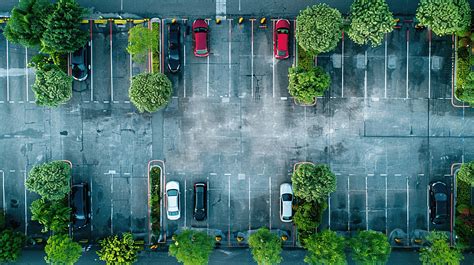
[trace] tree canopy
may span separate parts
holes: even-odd
[[[297,17],[296,32],[296,37],[299,45],[310,54],[315,55],[333,50],[341,38],[342,20],[342,14],[336,9],[331,7],[326,4],[317,4],[302,10]]]
[[[154,112],[163,107],[167,104],[171,96],[172,92],[172,86],[171,82],[166,75],[159,73],[142,73],[133,77],[131,81],[131,86],[129,90],[129,96],[131,101],[140,112]]]
[[[67,231],[71,216],[71,208],[67,204],[67,200],[53,201],[51,202],[44,199],[45,198],[41,198],[32,202],[30,208],[32,215],[30,220],[38,221],[43,227],[42,232],[52,231],[56,233],[66,232]]]
[[[248,240],[249,246],[251,250],[254,260],[260,265],[279,264],[282,260],[281,253],[282,249],[281,242],[280,238],[275,234],[271,233],[269,229],[264,227],[259,229],[255,233],[251,234]]]
[[[306,238],[310,236],[315,233],[321,222],[322,217],[324,212],[327,208],[327,204],[325,201],[317,202],[309,202],[298,199],[298,204],[295,213],[293,217],[293,221],[298,229],[298,236],[300,240],[304,243]]]
[[[472,186],[474,186],[474,161],[470,161],[472,162],[464,163],[462,164],[460,169],[457,174],[457,179],[465,182],[471,185]]]
[[[25,240],[25,236],[19,232],[16,232],[11,229],[6,229],[0,232],[0,263],[9,262],[14,262],[20,257],[22,249],[24,245]]]
[[[47,263],[54,264],[59,264],[72,265],[78,261],[82,254],[82,248],[79,244],[75,242],[66,234],[56,234],[48,238],[47,243],[45,247],[45,251],[47,255],[44,259]]]
[[[51,200],[59,200],[64,199],[66,195],[70,190],[70,166],[66,163],[62,161],[54,161],[50,162],[35,166],[30,170],[28,179],[26,181],[25,185],[28,190],[35,192],[42,196],[44,199]]]
[[[351,239],[350,243],[352,250],[352,257],[354,261],[358,264],[384,264],[387,262],[391,252],[391,248],[386,235],[382,233],[370,230],[358,232],[356,236]]]
[[[421,249],[419,258],[423,265],[440,264],[458,265],[463,258],[462,254],[460,249],[450,247],[448,241],[448,237],[444,232],[431,232],[427,238],[429,245]]]
[[[169,255],[175,257],[177,261],[186,265],[203,265],[208,264],[210,254],[212,253],[214,246],[214,239],[203,232],[199,232],[191,230],[185,230],[174,237],[174,241],[169,247]]]
[[[466,30],[471,25],[471,14],[469,2],[466,0],[421,0],[417,8],[416,17],[421,25],[429,27],[434,33],[440,36],[447,35]]]
[[[325,230],[319,233],[314,234],[305,240],[305,248],[309,251],[304,260],[307,264],[317,265],[323,265],[327,264],[336,265],[342,265],[347,264],[345,252],[345,241],[344,237],[340,236],[335,232],[330,230]]]
[[[350,18],[350,26],[348,32],[348,36],[356,43],[360,45],[370,44],[373,47],[380,45],[386,33],[392,32],[395,23],[393,15],[388,6],[385,0],[374,0],[370,1],[362,0],[355,0],[351,6],[349,20]]]
[[[147,55],[150,50],[157,50],[158,46],[158,35],[154,33],[152,29],[147,28],[141,25],[137,25],[129,29],[129,37],[128,39],[129,43],[127,47],[127,51],[131,54],[134,61],[139,62],[144,62]]]
[[[322,96],[327,89],[329,88],[330,84],[330,76],[320,67],[311,67],[308,69],[301,67],[290,67],[289,70],[289,85],[288,87],[290,95],[294,97],[298,102],[305,104],[310,104],[314,102],[317,96]]]
[[[124,233],[120,239],[117,235],[110,236],[102,240],[100,244],[101,249],[96,252],[101,260],[106,262],[106,264],[130,264],[134,263],[137,259],[137,254],[140,248],[140,246],[135,245],[135,242],[131,233]]]
[[[319,164],[315,165],[311,164],[300,164],[293,173],[292,178],[292,183],[294,192],[296,196],[308,202],[323,201],[327,199],[328,195],[336,190],[336,176],[330,169],[327,165],[323,164]]]

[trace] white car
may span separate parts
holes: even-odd
[[[284,183],[280,185],[280,218],[282,222],[291,222],[293,213],[292,212],[292,208],[293,196],[292,185],[289,183]]]
[[[180,219],[180,190],[179,183],[176,181],[169,181],[166,185],[166,191],[167,213],[167,218],[170,220],[176,220]]]

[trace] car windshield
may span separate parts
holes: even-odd
[[[278,55],[281,56],[285,56],[286,54],[286,52],[284,51],[278,50]]]
[[[289,34],[289,30],[285,28],[280,28],[282,29],[278,29],[277,32],[281,34]]]
[[[291,220],[291,217],[283,216],[285,217],[282,217],[283,220]]]
[[[178,192],[177,190],[173,189],[168,191],[168,196],[177,196]]]
[[[177,211],[172,211],[174,212],[169,212],[169,215],[172,216],[177,216],[179,212]]]
[[[435,199],[438,201],[446,201],[447,199],[447,195],[443,193],[436,193],[435,195]]]
[[[206,54],[207,53],[207,49],[202,49],[204,50],[197,50],[196,53],[199,54]]]
[[[175,60],[179,60],[179,57],[178,53],[174,53],[173,52],[169,53],[169,58]]]
[[[282,200],[285,201],[291,201],[292,199],[292,195],[290,194],[283,194],[282,196]]]
[[[194,31],[194,32],[198,33],[199,32],[207,32],[207,29],[202,27],[197,27],[199,28],[195,28]]]

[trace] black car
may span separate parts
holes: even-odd
[[[448,198],[449,192],[446,184],[440,181],[436,181],[429,184],[429,207],[430,219],[433,224],[441,224],[445,223],[448,217]]]
[[[85,46],[79,49],[72,54],[71,59],[71,64],[72,76],[75,80],[79,81],[83,81],[87,79],[90,68],[89,60],[90,42],[88,42]]]
[[[90,217],[90,193],[89,188],[87,183],[82,183],[78,184],[73,184],[71,192],[70,200],[72,211],[72,220],[74,229],[79,229],[85,227],[89,223]]]
[[[171,23],[168,27],[169,34],[168,35],[168,67],[170,71],[170,72],[175,73],[179,71],[180,67],[180,25],[177,23]]]
[[[204,183],[195,183],[194,186],[194,208],[193,215],[194,219],[198,221],[202,221],[206,219],[207,211],[206,212],[207,206],[207,185]]]

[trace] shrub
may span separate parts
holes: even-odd
[[[39,222],[43,227],[42,232],[52,231],[56,233],[66,232],[68,228],[70,222],[71,212],[71,208],[67,204],[67,200],[57,201],[48,201],[42,198],[32,202],[30,208],[32,215],[31,220]]]
[[[259,265],[278,264],[282,262],[281,251],[282,251],[281,242],[280,238],[276,235],[271,233],[268,228],[261,228],[257,230],[257,232],[250,235],[248,242],[254,259]]]
[[[446,234],[442,232],[431,232],[427,238],[429,246],[425,247],[420,250],[420,255],[419,259],[423,265],[440,264],[448,264],[452,265],[459,264],[463,257],[460,250],[456,248],[451,248],[447,240],[448,238]]]
[[[471,15],[469,2],[465,0],[421,0],[417,8],[416,17],[421,25],[429,27],[434,33],[440,36],[447,35],[466,30],[471,25]]]
[[[186,265],[201,265],[208,264],[209,256],[213,250],[214,246],[214,242],[213,238],[207,235],[206,233],[189,230],[185,230],[176,236],[173,243],[169,247],[169,255],[175,257],[177,261]]]
[[[151,191],[151,210],[152,228],[153,234],[157,235],[158,234],[160,233],[160,179],[161,171],[159,167],[152,167],[150,171]]]
[[[129,34],[127,50],[129,54],[131,54],[134,61],[139,62],[144,62],[146,58],[149,51],[152,50],[154,51],[158,49],[158,36],[152,30],[145,27],[141,25],[137,25],[129,29]]]
[[[310,164],[300,164],[293,173],[292,177],[292,181],[294,193],[297,197],[302,199],[308,202],[320,201],[321,202],[325,201],[330,193],[335,191],[336,187],[336,176],[332,173],[330,169],[327,165],[323,164],[314,165]]]
[[[45,247],[45,251],[47,255],[44,259],[47,263],[54,264],[59,264],[72,265],[78,261],[82,254],[82,249],[80,245],[72,240],[68,235],[64,234],[52,235],[47,241],[47,245]]]
[[[32,47],[39,46],[41,42],[41,38],[45,30],[45,28],[48,22],[47,17],[43,14],[47,14],[51,5],[49,0],[21,0],[16,7],[12,8],[10,20],[8,20],[3,33],[6,38],[10,42],[20,44],[27,47]]]
[[[297,17],[296,36],[298,43],[304,49],[312,55],[330,51],[334,49],[341,38],[342,18],[341,13],[336,9],[330,7],[326,4],[317,4],[300,11],[300,13]]]
[[[313,68],[314,66],[314,56],[311,55],[307,52],[298,44],[297,48],[298,50],[298,59],[297,66],[305,70],[309,70]]]
[[[106,238],[100,242],[101,249],[96,252],[100,259],[101,260],[106,262],[106,264],[131,264],[137,261],[137,254],[140,248],[140,246],[135,245],[135,241],[134,241],[131,233],[124,233],[121,239],[117,235],[111,236]]]
[[[59,200],[63,199],[70,190],[70,166],[66,163],[62,161],[55,161],[34,166],[30,171],[28,179],[26,181],[25,185],[28,190],[32,191],[37,193],[47,200]]]
[[[462,164],[460,169],[457,174],[457,180],[466,182],[472,186],[474,186],[474,161],[470,161],[472,162],[464,163]]]
[[[129,90],[129,95],[131,101],[140,112],[154,112],[159,109],[165,106],[168,102],[171,96],[172,92],[172,86],[171,82],[164,74],[160,73],[142,73],[133,77],[131,82],[131,86]]]
[[[455,228],[456,235],[458,238],[458,245],[463,245],[468,246],[471,240],[474,236],[474,208],[467,205],[459,205],[456,207],[457,211],[456,213]]]
[[[316,234],[312,235],[304,241],[305,243],[305,247],[308,251],[308,254],[305,256],[304,261],[309,264],[318,265],[330,264],[335,265],[342,265],[347,264],[345,252],[345,240],[343,236],[338,236],[336,232],[329,230],[324,230],[323,232]]]
[[[329,88],[330,84],[330,78],[328,74],[320,67],[314,67],[307,69],[298,66],[289,68],[289,87],[288,87],[290,95],[294,97],[298,102],[305,104],[310,104],[314,102],[317,96],[322,96],[327,89]]]
[[[456,87],[456,95],[458,99],[471,105],[472,106],[474,106],[474,72],[470,72],[468,75],[462,88]]]
[[[315,202],[299,201],[295,213],[293,217],[293,221],[298,229],[298,233],[299,239],[304,245],[305,239],[314,234],[319,226],[321,222],[324,211],[327,209],[327,202]]]
[[[350,26],[348,31],[348,35],[356,44],[363,45],[370,43],[372,47],[380,45],[386,33],[390,33],[393,29],[396,23],[392,14],[385,0],[374,0],[370,1],[362,0],[355,0],[351,6],[349,20],[350,18]]]
[[[372,230],[358,232],[356,236],[351,239],[350,243],[352,251],[352,257],[354,261],[358,264],[385,264],[387,261],[391,252],[391,248],[386,235]]]
[[[24,245],[25,240],[25,236],[19,232],[15,232],[10,229],[4,229],[0,234],[0,263],[9,262],[14,262],[20,257],[22,248]]]

